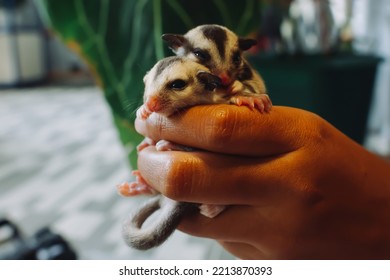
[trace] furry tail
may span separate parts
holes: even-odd
[[[150,200],[140,208],[140,210],[123,224],[122,234],[126,243],[131,247],[141,250],[146,250],[160,245],[172,234],[180,222],[183,216],[188,213],[197,209],[197,205],[196,204],[174,201],[164,196],[160,195]],[[160,210],[155,222],[149,223],[143,227],[145,221],[157,210]]]

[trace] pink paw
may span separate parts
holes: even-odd
[[[193,149],[189,147],[171,142],[166,140],[160,140],[155,144],[157,152],[158,151],[193,151]]]
[[[118,191],[120,195],[128,197],[131,196],[142,195],[140,194],[147,195],[152,195],[157,194],[157,191],[152,188],[143,178],[139,171],[137,170],[136,170],[132,172],[132,174],[137,177],[135,182],[125,182],[117,186]]]
[[[236,95],[238,96],[234,96],[229,100],[234,104],[235,104],[239,106],[246,106],[250,108],[250,109],[254,109],[256,108],[262,113],[269,113],[272,107],[272,103],[268,95],[266,94],[260,94],[258,95],[248,96]]]
[[[137,146],[137,150],[138,152],[149,146],[157,144],[151,139],[149,138],[144,138],[142,142]]]
[[[144,105],[143,105],[137,110],[136,115],[139,119],[140,118],[144,120],[148,118],[151,114],[152,112]]]

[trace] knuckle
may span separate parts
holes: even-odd
[[[206,138],[211,146],[216,147],[224,146],[231,141],[235,131],[236,127],[235,122],[234,111],[230,110],[226,110],[226,107],[214,106],[209,110],[211,110],[210,114],[210,118],[206,120],[205,128],[205,132]]]
[[[323,119],[317,115],[313,113],[309,113],[311,114],[310,123],[310,128],[309,132],[310,132],[309,136],[312,141],[310,142],[319,145],[317,144],[322,144],[327,142],[331,136],[331,131],[329,128],[329,124]]]

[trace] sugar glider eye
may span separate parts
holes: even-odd
[[[205,62],[209,60],[210,58],[210,56],[208,52],[204,50],[197,48],[196,47],[193,51],[193,53],[201,62]]]
[[[232,60],[232,61],[235,65],[239,66],[241,62],[241,56],[240,52],[236,51],[238,52],[233,53]]]
[[[169,83],[168,86],[169,89],[177,90],[181,90],[185,88],[187,86],[187,82],[181,79],[176,79],[178,80],[175,80]]]

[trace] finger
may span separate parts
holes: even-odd
[[[236,205],[227,209],[218,216],[214,218],[208,218],[201,215],[193,215],[183,220],[178,227],[179,230],[191,235],[199,237],[210,238],[223,242],[254,243],[261,243],[261,240],[266,238],[269,224],[262,216],[261,211],[257,211],[254,207],[246,206],[240,206]]]
[[[189,146],[217,152],[242,155],[257,156],[280,154],[296,150],[304,144],[299,136],[321,134],[321,123],[326,123],[317,116],[309,112],[293,108],[276,106],[267,114],[262,114],[255,110],[250,110],[249,108],[229,105],[194,106],[181,114],[174,115],[167,118],[157,114],[152,114],[146,121],[138,118],[135,124],[138,132],[155,140],[163,139]]]
[[[138,167],[145,181],[159,192],[174,200],[196,202],[204,204],[255,204],[268,203],[270,199],[281,199],[287,195],[293,198],[293,193],[305,185],[295,168],[301,168],[299,162],[306,162],[299,159],[299,153],[294,153],[278,158],[253,158],[237,157],[200,151],[194,152],[168,151],[159,153],[154,147],[150,146],[140,152],[138,158]],[[292,166],[291,162],[297,162]]]
[[[302,218],[308,209],[302,207],[295,202],[286,201],[280,205],[260,206],[251,206],[237,205],[229,206],[226,210],[216,217],[211,219],[200,215],[189,216],[180,223],[178,229],[186,233],[196,236],[210,238],[226,243],[244,243],[255,247],[261,253],[270,258],[293,256],[296,251],[297,242],[303,245],[306,243],[311,244],[311,228],[302,224]],[[291,204],[286,206],[283,204]]]

